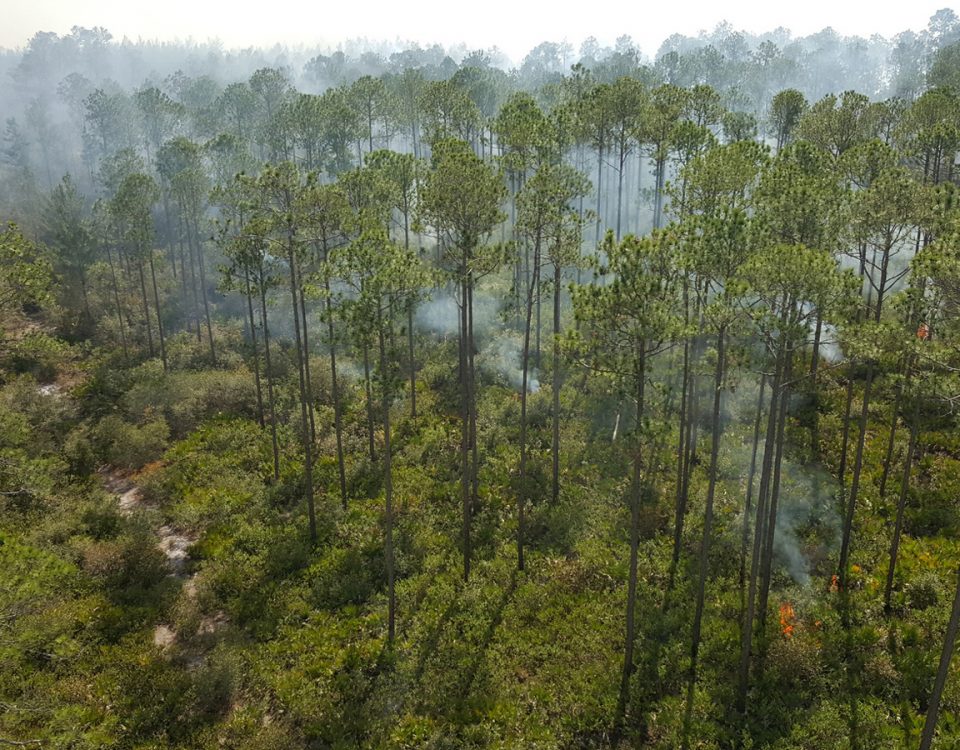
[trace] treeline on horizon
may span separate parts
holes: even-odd
[[[771,96],[782,89],[797,88],[811,101],[852,89],[875,99],[914,99],[927,85],[938,52],[960,38],[955,13],[945,8],[933,16],[924,31],[906,31],[891,38],[842,37],[829,28],[807,37],[794,38],[783,28],[759,36],[737,31],[727,23],[697,37],[670,36],[652,59],[646,59],[627,35],[608,48],[589,37],[576,52],[569,43],[545,42],[535,48],[515,68],[495,47],[489,51],[412,46],[405,50],[361,40],[344,45],[344,50],[317,54],[283,48],[226,51],[216,44],[114,41],[108,29],[75,27],[68,36],[39,31],[22,50],[0,50],[0,112],[4,113],[4,162],[8,170],[29,166],[39,189],[50,190],[62,174],[69,172],[85,194],[97,192],[94,170],[99,157],[88,117],[113,119],[114,148],[134,146],[144,117],[153,116],[135,103],[136,92],[155,89],[190,111],[190,122],[179,123],[194,139],[205,140],[234,131],[225,122],[246,105],[236,84],[245,84],[257,70],[274,69],[303,94],[319,94],[330,88],[348,86],[366,76],[382,79],[401,98],[402,78],[415,72],[429,82],[457,78],[486,119],[491,119],[512,91],[528,91],[546,106],[556,100],[556,88],[574,64],[600,82],[610,82],[623,75],[637,76],[646,83],[665,83],[685,87],[706,83],[720,93],[726,109],[751,114],[764,125]],[[21,185],[8,178],[0,202],[8,215],[29,202]],[[22,206],[10,198],[19,195]]]

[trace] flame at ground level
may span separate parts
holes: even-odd
[[[792,638],[795,627],[795,612],[790,602],[785,602],[780,605],[779,611],[780,625],[783,635],[787,638]]]

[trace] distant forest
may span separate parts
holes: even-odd
[[[348,87],[365,76],[381,79],[400,99],[414,76],[428,81],[453,80],[467,91],[481,118],[491,119],[513,91],[532,92],[545,107],[557,101],[559,84],[572,70],[589,73],[593,80],[610,83],[622,75],[635,75],[648,84],[665,83],[683,87],[705,84],[718,91],[725,109],[750,114],[764,127],[773,94],[794,87],[810,101],[854,89],[873,100],[914,98],[928,86],[942,84],[951,73],[936,67],[936,52],[960,39],[960,21],[951,9],[936,13],[922,32],[906,31],[891,38],[842,37],[831,29],[796,39],[784,28],[757,35],[737,31],[727,23],[696,37],[673,35],[665,40],[653,59],[644,57],[627,34],[606,48],[590,37],[575,50],[569,43],[544,42],[532,50],[515,68],[499,50],[448,49],[441,46],[399,48],[358,39],[331,53],[289,48],[226,50],[214,43],[140,42],[114,39],[107,29],[75,27],[67,36],[39,31],[22,50],[0,50],[0,111],[4,119],[1,210],[15,217],[32,203],[23,189],[49,190],[68,171],[83,192],[95,193],[98,160],[123,147],[145,149],[145,140],[182,132],[204,141],[227,132],[248,139],[257,158],[277,155],[268,142],[271,128],[281,127],[266,101],[246,101],[246,87],[256,71],[275,70],[289,86],[305,94],[319,94],[331,88]],[[167,122],[144,123],[152,117],[144,93],[155,89],[186,110],[183,119],[170,114]],[[378,133],[378,145],[384,145],[391,130],[402,132],[400,121]],[[33,177],[25,185],[25,169]]]

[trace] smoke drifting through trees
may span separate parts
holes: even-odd
[[[478,53],[456,63],[434,48],[390,56],[319,56],[297,66],[261,66],[235,79],[247,61],[220,56],[216,72],[162,73],[128,89],[97,76],[131,52],[97,32],[36,38],[12,72],[28,130],[11,118],[4,151],[5,209],[47,242],[61,281],[55,309],[60,336],[116,354],[125,378],[152,377],[140,390],[174,388],[186,371],[251,376],[257,387],[253,442],[270,433],[273,472],[248,477],[275,516],[297,560],[270,562],[279,577],[303,569],[320,579],[262,633],[313,627],[313,614],[370,618],[357,631],[377,660],[348,651],[372,682],[399,664],[420,606],[441,586],[448,610],[417,630],[428,646],[410,674],[418,682],[460,599],[495,589],[501,603],[485,627],[451,627],[493,649],[506,610],[519,622],[540,605],[512,611],[516,591],[548,579],[567,602],[604,597],[607,679],[590,720],[602,741],[642,740],[659,714],[683,718],[661,729],[670,747],[691,747],[701,726],[728,745],[750,736],[786,735],[796,716],[781,710],[776,731],[767,727],[778,632],[800,642],[803,611],[776,601],[784,588],[828,609],[838,646],[813,667],[858,681],[857,620],[878,595],[863,579],[862,560],[888,571],[884,613],[913,595],[897,583],[898,557],[912,480],[929,481],[930,465],[911,474],[919,445],[933,444],[923,425],[949,423],[956,355],[958,209],[953,186],[960,116],[956,89],[924,86],[949,81],[958,19],[941,13],[923,37],[864,43],[823,34],[797,41],[737,35],[725,26],[699,40],[675,39],[648,65],[625,39],[613,50],[584,49],[584,63],[570,67],[568,49],[544,44],[509,74]],[[4,234],[0,282],[18,316],[49,303],[36,287],[50,285],[40,250],[13,227]],[[884,479],[901,476],[891,551],[872,476],[879,431]],[[855,745],[859,692],[850,689],[848,727]],[[100,373],[105,400],[134,401]],[[142,412],[161,432],[179,411]],[[896,426],[909,418],[909,445],[897,456]],[[64,45],[71,72],[50,56]],[[354,582],[349,571],[365,565],[375,571]],[[338,545],[339,561],[312,564]],[[875,79],[867,66],[882,58],[885,74]],[[318,681],[339,671],[305,667]],[[866,93],[832,88],[853,79]],[[914,68],[900,55],[913,39]],[[223,429],[222,410],[203,429]],[[510,676],[516,689],[536,674]],[[487,584],[507,566],[513,577]]]

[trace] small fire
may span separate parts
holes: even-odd
[[[830,593],[836,593],[840,590],[840,585],[839,576],[835,573],[831,578],[830,588],[829,589]]]
[[[930,331],[929,326],[925,323],[921,323],[918,329],[916,334],[918,339],[924,341],[928,340],[930,337]]]
[[[795,612],[790,602],[785,602],[780,605],[779,614],[781,631],[786,638],[792,638],[795,627]]]

